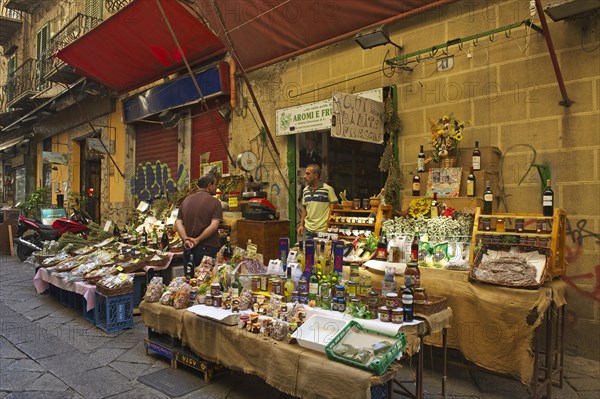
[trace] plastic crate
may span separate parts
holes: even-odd
[[[59,300],[60,296],[60,293],[61,289],[51,284],[49,284],[48,294],[53,297],[57,300]]]
[[[389,396],[389,385],[387,384],[379,384],[377,385],[372,385],[370,390],[371,392],[371,399],[387,399]]]
[[[93,324],[95,323],[94,316],[94,308],[87,312],[87,301],[84,296],[77,294],[75,296],[75,310],[81,314],[82,314],[84,319],[89,322]]]
[[[146,281],[146,275],[135,275],[133,283],[133,304],[134,308],[137,308],[141,302],[145,293]]]
[[[75,298],[76,294],[73,292],[62,289],[60,289],[59,298],[59,302],[65,306],[73,308],[75,307]]]
[[[352,319],[326,346],[325,350],[329,358],[335,360],[372,371],[379,375],[383,374],[389,366],[400,354],[406,343],[406,339],[403,332],[399,332],[395,335],[391,335],[365,328]],[[375,344],[382,340],[388,341],[392,344],[384,353],[372,357],[366,364],[340,356],[334,352],[334,348],[339,344],[349,344],[355,347],[364,347]]]
[[[133,293],[115,296],[106,296],[96,291],[96,302],[94,310],[94,318],[96,326],[108,333],[110,333],[133,327]]]

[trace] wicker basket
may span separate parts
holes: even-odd
[[[56,254],[41,255],[42,254],[34,254],[37,264],[43,267],[48,267],[48,265],[43,265],[43,261],[54,256],[56,256]]]
[[[426,316],[434,314],[444,310],[447,308],[447,298],[443,296],[430,295],[425,303],[414,302],[414,313],[421,314]]]
[[[552,257],[552,253],[550,249],[537,247],[526,246],[518,244],[485,244],[477,253],[470,270],[469,277],[472,281],[475,281],[488,284],[504,286],[516,288],[532,288],[536,289],[543,285],[548,271],[550,261]],[[536,251],[541,254],[545,255],[546,259],[539,281],[529,284],[520,284],[507,281],[495,281],[481,280],[476,277],[475,271],[480,265],[484,254],[486,254],[488,250],[495,250],[500,251],[509,249],[511,247],[515,247],[521,252],[531,252]]]
[[[147,259],[145,263],[147,266],[162,267],[168,265],[170,261],[170,257],[168,256],[164,257],[159,260],[154,260]]]
[[[456,163],[456,157],[446,157],[440,159],[440,167],[443,168],[451,168],[455,167]]]
[[[133,292],[133,285],[131,284],[126,285],[116,288],[109,288],[99,284],[97,284],[96,287],[96,291],[106,296],[115,296],[127,294]]]

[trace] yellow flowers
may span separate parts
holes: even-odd
[[[448,114],[450,115],[445,115],[435,121],[430,119],[431,131],[431,136],[430,141],[435,150],[433,153],[433,159],[437,161],[448,156],[456,156],[460,142],[463,138],[463,131],[466,124],[470,124],[470,121],[463,121],[456,119],[453,113]]]
[[[409,211],[408,213],[410,217],[416,218],[419,216],[423,216],[429,213],[431,204],[424,198],[416,198],[410,201],[409,207]]]

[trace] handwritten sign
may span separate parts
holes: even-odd
[[[333,94],[333,116],[335,123],[332,120],[332,128],[331,133],[333,137],[375,143],[379,144],[383,143],[384,127],[384,106],[382,102],[375,101],[354,95],[335,92]]]

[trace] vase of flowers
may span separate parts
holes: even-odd
[[[431,134],[430,141],[434,149],[432,157],[436,162],[440,162],[442,167],[453,167],[455,164],[460,143],[463,137],[463,133],[465,126],[471,122],[456,119],[453,113],[447,114],[436,120],[429,119],[431,128]]]

